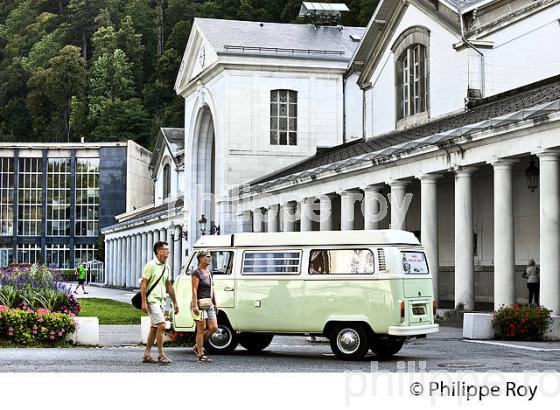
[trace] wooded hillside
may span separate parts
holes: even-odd
[[[0,141],[45,141],[56,142],[79,141],[83,136],[87,142],[131,139],[150,148],[159,127],[183,127],[183,99],[176,96],[173,87],[194,17],[205,17],[274,22],[295,22],[302,0],[0,0]],[[344,25],[366,26],[378,0],[347,0],[347,5],[351,10],[344,18]]]

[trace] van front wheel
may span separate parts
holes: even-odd
[[[239,340],[241,345],[250,352],[254,352],[253,353],[261,351],[268,347],[273,339],[274,335],[269,334],[249,333],[241,333],[239,336]]]
[[[342,324],[334,327],[330,335],[330,345],[333,352],[338,358],[345,360],[358,360],[364,357],[368,350],[368,338],[363,326],[356,324]]]
[[[211,353],[216,354],[228,354],[233,352],[239,343],[238,338],[235,332],[228,323],[219,323],[217,331],[210,337],[204,347]]]
[[[404,343],[405,339],[401,337],[388,336],[386,337],[378,337],[371,341],[370,347],[373,353],[380,359],[387,358],[391,357],[400,351]]]

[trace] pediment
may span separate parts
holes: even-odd
[[[185,88],[188,84],[215,63],[218,59],[216,51],[211,45],[210,42],[205,39],[204,34],[197,25],[195,20],[188,40],[175,84],[175,91],[179,93],[180,90]]]

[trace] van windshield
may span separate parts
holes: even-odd
[[[209,252],[211,253],[210,263],[208,267],[212,272],[213,275],[227,274],[231,274],[231,261],[233,256],[233,252],[229,251],[215,251],[213,250]],[[197,268],[198,264],[197,253],[195,253],[191,259],[187,272],[190,274]]]

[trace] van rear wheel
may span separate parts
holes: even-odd
[[[251,333],[241,333],[239,336],[239,342],[244,348],[250,352],[258,352],[263,350],[268,347],[273,339],[274,335],[269,334]]]
[[[358,360],[364,357],[367,352],[369,347],[367,334],[363,327],[359,324],[341,324],[334,327],[330,335],[330,345],[333,352],[338,358],[345,360]]]
[[[389,336],[385,337],[377,337],[371,341],[370,347],[372,351],[377,357],[382,359],[391,357],[400,351],[404,343],[405,338],[400,337]]]
[[[217,330],[208,340],[205,346],[208,352],[215,354],[228,354],[233,352],[237,346],[239,342],[238,338],[235,332],[229,323],[219,323]]]

